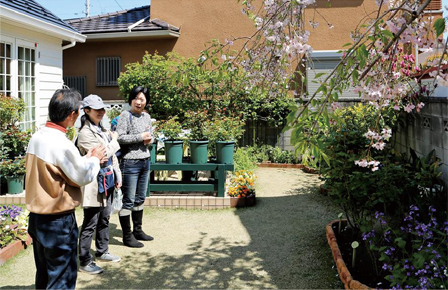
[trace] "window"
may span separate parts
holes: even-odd
[[[85,97],[87,95],[86,92],[86,85],[87,77],[85,76],[64,76],[63,79],[65,85],[70,88],[75,89],[80,92],[81,96]]]
[[[97,76],[96,81],[96,86],[117,86],[117,80],[119,76],[120,72],[121,64],[121,57],[99,57],[96,61]]]
[[[0,93],[9,96],[11,95],[11,76],[12,78],[11,69],[11,62],[12,58],[11,53],[11,45],[10,43],[0,42]]]
[[[1,35],[0,48],[0,93],[13,97],[17,97],[23,99],[25,103],[25,112],[21,123],[20,124],[22,130],[26,130],[34,128],[36,120],[36,53],[35,44],[19,39]]]
[[[18,97],[25,101],[25,112],[22,124],[21,122],[22,129],[27,130],[33,128],[35,123],[35,99],[36,95],[35,82],[36,77],[35,68],[35,49],[19,46],[18,49]]]

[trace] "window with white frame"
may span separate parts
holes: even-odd
[[[21,125],[25,130],[32,129],[35,124],[35,99],[36,95],[35,82],[36,77],[35,68],[35,49],[30,48],[26,47],[18,46],[18,97],[25,101],[25,112],[24,116],[23,121]]]
[[[4,42],[0,42],[0,93],[4,95],[9,96],[11,95],[11,79],[12,75],[11,70],[11,62],[12,58],[11,51],[11,44],[9,43]]]
[[[98,57],[96,60],[96,75],[97,73],[96,84],[98,86],[117,86],[117,80],[119,76],[120,72],[121,64],[121,57]]]
[[[8,96],[22,98],[25,103],[25,112],[20,126],[22,130],[34,129],[36,119],[36,60],[36,53],[35,44],[14,38],[8,37],[2,35],[0,43],[0,93]]]

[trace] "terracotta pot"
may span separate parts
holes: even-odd
[[[21,251],[29,246],[32,242],[32,238],[28,235],[26,241],[17,240],[17,241],[11,243],[4,248],[0,250],[0,265],[4,264],[6,261],[15,256]]]
[[[249,195],[251,196],[241,197],[231,197],[230,200],[230,207],[234,208],[237,207],[237,208],[242,207],[250,207],[255,205],[256,203],[256,199],[255,195]]]
[[[358,281],[353,279],[343,259],[342,260],[342,255],[338,246],[337,240],[334,232],[332,226],[339,223],[339,220],[335,220],[331,222],[326,226],[326,234],[328,243],[332,252],[333,258],[336,265],[339,276],[341,281],[344,285],[344,289],[373,289],[365,285]],[[347,224],[347,220],[343,219],[341,224],[345,225]]]

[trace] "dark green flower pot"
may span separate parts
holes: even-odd
[[[202,164],[207,163],[208,157],[208,146],[209,142],[210,141],[207,140],[203,141],[190,141],[191,158],[191,162],[195,164]]]
[[[24,189],[24,176],[16,176],[10,177],[12,176],[8,176],[6,177],[8,188],[8,193],[11,194],[15,194],[22,193]]]
[[[149,146],[150,152],[150,161],[151,163],[155,163],[157,160],[157,138],[156,140],[155,138],[154,143],[153,143]]]
[[[224,164],[232,164],[234,163],[233,159],[234,155],[235,141],[216,141],[216,151],[217,163]]]
[[[166,162],[169,164],[180,164],[182,163],[183,151],[183,141],[165,141],[165,152]]]

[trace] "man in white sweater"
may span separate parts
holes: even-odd
[[[37,271],[35,281],[35,289],[74,289],[76,285],[77,273],[77,249],[78,229],[74,212],[76,206],[80,205],[82,198],[81,186],[85,185],[95,180],[105,155],[105,146],[98,146],[89,151],[83,158],[76,147],[65,135],[67,127],[72,127],[78,117],[81,103],[81,96],[76,90],[62,89],[55,92],[49,103],[49,117],[50,121],[33,135],[28,146],[26,157],[26,201],[27,207],[30,212],[28,232],[33,239],[34,256]]]

